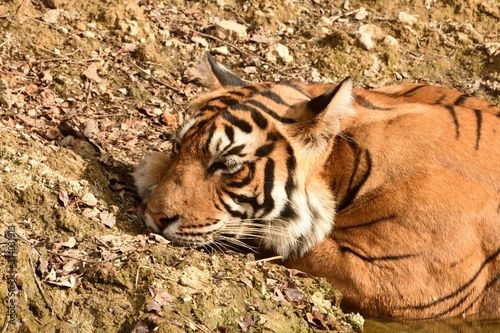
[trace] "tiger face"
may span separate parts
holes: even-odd
[[[302,255],[329,233],[332,227],[334,200],[326,184],[316,175],[327,157],[332,139],[338,132],[341,119],[352,113],[351,99],[352,81],[348,79],[320,95],[303,85],[287,82],[278,85],[266,83],[248,85],[207,55],[206,68],[215,91],[195,101],[192,105],[194,115],[182,125],[171,138],[173,148],[171,157],[155,155],[145,159],[133,174],[140,194],[148,202],[145,217],[147,225],[176,244],[191,246],[220,246],[243,245],[240,239],[257,237],[263,246],[285,257]]]

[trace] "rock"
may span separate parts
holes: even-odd
[[[247,28],[245,26],[233,21],[227,20],[222,20],[215,23],[215,29],[216,27],[215,33],[216,37],[223,39],[243,39],[247,37],[247,31],[246,33]]]
[[[89,206],[95,206],[98,202],[98,201],[95,196],[91,193],[86,193],[81,199],[83,203]]]
[[[375,40],[381,40],[384,36],[383,32],[382,32],[381,28],[376,25],[372,24],[364,24],[359,27],[358,30],[359,33],[365,33],[369,34],[372,39]]]
[[[215,54],[227,55],[229,54],[229,50],[228,50],[227,46],[223,46],[219,47],[212,49],[212,52]]]
[[[274,50],[272,52],[284,61],[284,62],[289,63],[293,61],[293,57],[289,54],[289,48],[284,45],[279,43],[274,46]]]
[[[361,7],[356,13],[354,16],[355,19],[358,20],[362,20],[366,18],[368,14],[368,13],[364,7]]]
[[[387,35],[383,40],[383,42],[385,45],[393,47],[397,47],[399,43],[398,42],[393,36],[389,35]]]
[[[411,26],[417,22],[417,18],[414,16],[410,14],[404,12],[400,12],[398,15],[398,20],[403,23],[407,24]]]
[[[357,40],[360,46],[365,49],[367,50],[371,50],[375,45],[369,33],[363,32],[364,33],[360,33]]]
[[[84,32],[83,35],[84,37],[89,38],[95,38],[96,34],[93,32],[88,30]]]

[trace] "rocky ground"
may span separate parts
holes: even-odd
[[[361,331],[363,319],[355,314],[343,314],[339,307],[340,295],[324,282],[255,258],[252,254],[210,253],[171,247],[162,237],[149,234],[133,211],[138,204],[129,173],[146,151],[170,149],[160,136],[188,117],[188,101],[204,90],[196,82],[196,72],[192,70],[207,49],[226,66],[249,81],[292,79],[310,82],[335,82],[352,75],[358,86],[368,88],[403,82],[418,82],[446,85],[500,105],[500,9],[497,0],[341,1],[316,0],[288,1],[266,0],[228,1],[132,0],[89,1],[54,0],[6,0],[0,3],[0,232],[1,269],[0,296],[6,309],[0,309],[1,331],[36,332],[307,332],[316,330]]]

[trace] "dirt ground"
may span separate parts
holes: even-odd
[[[147,0],[7,0],[0,2],[0,298],[5,307],[0,307],[0,332],[307,332],[319,330],[346,332],[363,330],[362,316],[341,312],[340,294],[323,281],[266,261],[256,260],[253,254],[213,253],[171,247],[161,236],[149,234],[133,210],[139,204],[129,174],[147,150],[169,150],[169,144],[161,140],[163,132],[174,129],[188,114],[188,102],[202,90],[192,69],[208,49],[224,65],[250,81],[293,79],[310,82],[336,82],[351,75],[358,86],[368,88],[404,82],[419,82],[449,86],[500,105],[500,7],[497,0],[341,1],[315,0],[219,0],[215,1]]]

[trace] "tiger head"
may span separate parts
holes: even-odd
[[[334,220],[335,202],[328,184],[323,179],[323,166],[329,155],[335,137],[340,131],[342,120],[354,113],[352,105],[352,80],[348,78],[338,85],[310,85],[294,82],[248,84],[207,55],[201,69],[207,84],[213,91],[192,102],[192,116],[171,135],[172,151],[170,156],[154,153],[145,158],[134,172],[134,179],[140,195],[147,204],[145,219],[147,225],[176,244],[184,246],[223,246],[242,245],[241,239],[257,238],[262,246],[286,258],[300,256],[331,232]]]

